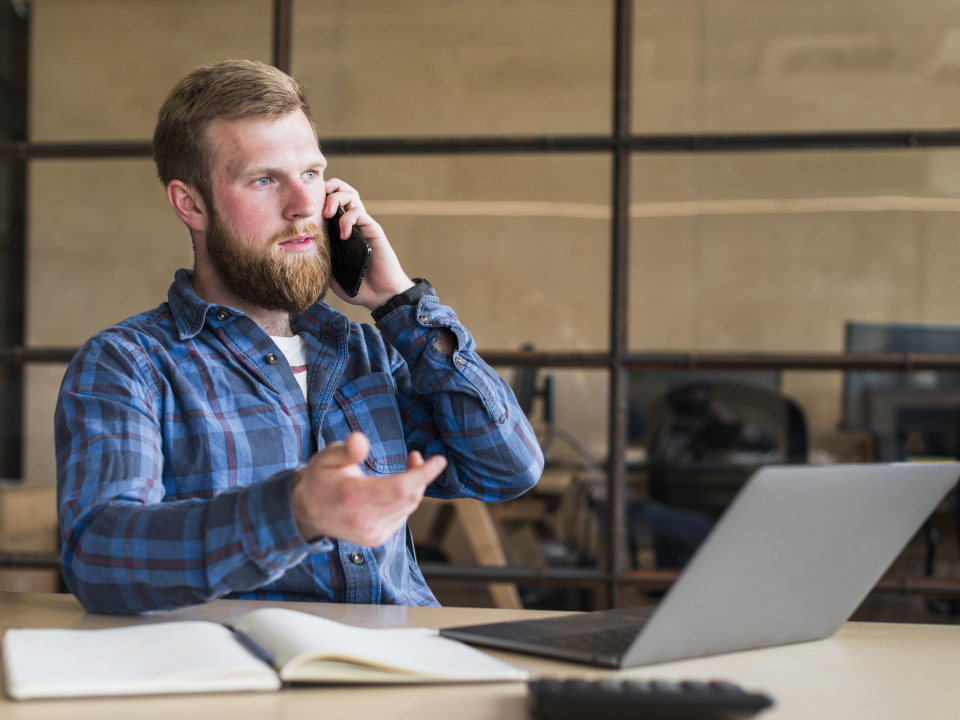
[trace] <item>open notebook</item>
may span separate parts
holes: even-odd
[[[439,637],[435,629],[367,629],[350,626],[288,609],[259,609],[246,615],[230,629],[216,623],[197,621],[164,623],[100,630],[14,629],[5,633],[2,650],[6,694],[13,699],[278,690],[282,683],[434,683],[524,681],[528,673],[455,641]]]

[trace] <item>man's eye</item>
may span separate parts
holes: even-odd
[[[265,186],[269,184],[270,182],[270,178],[268,177],[263,177],[255,180],[254,183],[261,186]]]
[[[314,170],[310,170],[312,171],[307,171],[304,175],[306,179],[315,179],[319,177],[319,173]]]

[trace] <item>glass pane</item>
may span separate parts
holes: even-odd
[[[150,160],[34,161],[29,172],[29,214],[26,345],[78,347],[95,333],[127,317],[154,308],[165,300],[176,269],[194,265],[189,233],[170,208]]]
[[[840,351],[843,341],[843,323],[850,319],[913,322],[960,322],[960,297],[954,277],[960,255],[956,239],[960,226],[960,151],[945,150],[904,152],[790,153],[635,158],[631,267],[631,346],[636,349],[677,349],[775,351]]]
[[[877,2],[873,0],[813,0],[802,2],[772,2],[768,0],[639,0],[636,5],[634,76],[634,128],[640,133],[793,131],[957,127],[960,123],[960,5],[954,2],[923,0]]]
[[[44,0],[32,3],[30,139],[37,141],[151,139],[158,109],[172,86],[188,71],[200,65],[237,57],[270,62],[271,3],[264,0],[165,0],[161,2],[130,2],[126,0]]]
[[[609,387],[607,370],[541,368],[537,369],[497,367],[497,372],[513,389],[535,432],[549,464],[568,469],[573,468],[589,471],[601,471],[608,454],[608,421],[607,404]]]
[[[54,414],[60,385],[67,367],[65,364],[35,364],[25,366],[24,377],[24,404],[22,458],[22,477],[27,484],[44,484],[56,482],[56,457],[54,437]]]
[[[782,392],[797,401],[804,413],[808,427],[809,445],[808,457],[810,462],[826,464],[841,462],[874,462],[872,439],[867,432],[848,432],[840,428],[842,404],[843,372],[784,372],[782,376]]]
[[[677,350],[787,352],[838,352],[844,349],[844,326],[847,321],[960,323],[960,291],[955,281],[960,255],[960,151],[935,151],[779,153],[635,158],[632,216],[630,311],[631,348],[635,350]],[[784,387],[807,411],[812,441],[837,428],[840,408],[839,376],[794,373]],[[828,447],[823,448],[838,458],[846,452]]]
[[[632,120],[635,133],[692,133],[698,130],[700,94],[700,30],[703,2],[699,0],[634,0],[633,64],[632,69]]]
[[[306,85],[322,137],[517,133],[554,134],[609,132],[612,50],[611,3],[588,0],[558,0],[554,2],[483,0],[463,4],[429,0],[398,3],[328,0],[294,3],[293,72]]]
[[[330,158],[328,177],[339,177],[358,189],[369,212],[382,224],[408,275],[429,278],[442,300],[454,309],[474,335],[481,349],[515,349],[532,342],[538,349],[603,350],[608,342],[609,210],[609,159],[602,156],[472,156],[440,158]],[[370,315],[361,308],[347,311],[352,319],[367,322]],[[333,297],[331,304],[344,311],[345,305]]]

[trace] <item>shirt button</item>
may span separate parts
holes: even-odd
[[[424,325],[428,325],[430,324],[430,320],[428,316],[424,314],[419,316],[419,322]]]
[[[264,358],[267,364],[272,365],[277,364],[278,360],[277,356],[273,353],[269,353]]]
[[[352,563],[356,565],[362,565],[364,562],[364,558],[362,554],[358,552],[353,552],[349,557]]]
[[[228,319],[230,314],[226,311],[221,309],[219,312],[217,312],[216,316],[219,321],[224,321]]]
[[[454,358],[455,363],[459,366],[463,366],[466,361],[459,355]]]

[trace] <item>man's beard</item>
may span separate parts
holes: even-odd
[[[206,236],[206,252],[213,268],[226,289],[241,301],[269,311],[281,311],[295,316],[325,296],[329,284],[330,266],[328,243],[324,228],[311,223],[297,223],[273,237],[264,245],[245,241],[239,233],[222,219],[214,207],[210,214],[210,223]],[[314,237],[314,248],[307,252],[278,252],[275,247],[280,243],[307,233]]]

